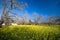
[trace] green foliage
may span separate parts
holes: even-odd
[[[59,28],[60,25],[51,26],[43,25],[45,26],[33,25],[16,25],[18,26],[13,26],[5,27],[5,26],[2,28],[0,28],[0,40],[60,40],[60,26]]]

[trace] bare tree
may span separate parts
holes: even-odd
[[[29,23],[29,25],[33,24],[32,20],[30,18],[29,21],[28,25]]]
[[[57,22],[55,23],[60,25],[60,16],[57,16],[55,21]]]
[[[10,10],[15,9],[23,10],[21,9],[27,5],[26,3],[20,3],[14,0],[2,0],[2,6],[3,4],[2,9],[2,15],[1,18],[2,22],[1,26],[4,22],[6,24],[4,25],[9,25],[9,18],[8,13],[9,15]]]
[[[52,25],[56,23],[56,21],[54,20],[56,20],[55,16],[51,16],[53,15],[49,16],[47,20],[49,25]]]
[[[39,26],[42,22],[43,18],[43,16],[39,16],[37,19]]]
[[[34,24],[37,24],[37,18],[38,16],[36,12],[32,15],[34,16]]]
[[[42,16],[40,16],[36,13],[33,14],[34,18],[34,24],[39,24],[41,22],[42,18]]]
[[[28,13],[24,13],[26,14],[22,15],[22,24],[27,24],[29,19]]]

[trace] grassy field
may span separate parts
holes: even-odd
[[[36,25],[14,25],[16,26],[11,26],[7,27],[3,26],[3,28],[0,28],[0,40],[60,40],[60,25],[53,25],[55,26],[51,25],[51,26],[46,25],[42,26]]]

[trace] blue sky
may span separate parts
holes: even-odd
[[[25,11],[30,15],[28,16],[32,17],[32,14],[35,12],[40,15],[47,16],[52,15],[56,15],[56,16],[60,15],[60,0],[16,0],[19,2],[26,2],[28,5],[29,6],[25,8]],[[24,14],[24,12],[20,10],[14,10],[13,12],[20,14]],[[0,7],[0,13],[2,12]],[[0,1],[0,5],[1,7],[1,0]],[[0,15],[1,15],[2,14],[0,14]]]
[[[55,15],[59,15],[60,13],[60,0],[29,0],[31,1],[28,0],[27,1],[29,5],[28,11],[31,13],[36,12],[41,15],[51,15],[51,14]]]

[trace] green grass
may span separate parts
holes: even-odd
[[[53,25],[55,26],[51,25],[51,26],[46,25],[42,26],[36,25],[14,25],[16,26],[11,26],[7,27],[3,26],[3,28],[0,28],[0,40],[60,40],[60,25]]]

